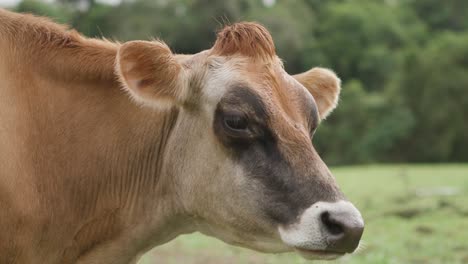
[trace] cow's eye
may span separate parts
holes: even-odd
[[[237,114],[226,114],[224,118],[224,122],[227,128],[237,131],[242,130],[246,130],[248,127],[248,121],[246,117],[244,115],[235,113]]]

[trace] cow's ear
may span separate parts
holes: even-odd
[[[159,108],[170,107],[174,105],[182,105],[188,96],[188,89],[184,69],[176,60],[174,55],[164,43],[156,41],[131,41],[122,45],[119,49],[116,60],[116,71],[125,90],[138,102]]]
[[[318,107],[319,115],[321,120],[327,117],[331,112],[337,105],[340,92],[341,88],[341,82],[334,72],[328,69],[322,68],[315,68],[303,73],[292,76],[298,81],[310,92],[314,98]]]

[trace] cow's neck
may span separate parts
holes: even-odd
[[[69,168],[72,173],[84,164],[88,164],[87,172],[75,176],[77,190],[82,191],[76,199],[84,199],[87,205],[88,219],[82,222],[82,228],[76,232],[96,232],[96,244],[105,243],[107,239],[116,241],[118,245],[132,246],[132,249],[127,248],[129,253],[162,243],[174,236],[180,220],[177,216],[177,207],[173,200],[173,189],[171,178],[171,172],[165,167],[165,156],[170,149],[167,144],[179,115],[179,110],[174,109],[161,112],[136,106],[128,98],[119,88],[112,84],[110,88],[118,91],[115,99],[102,98],[101,103],[109,104],[109,108],[96,106],[95,113],[91,110],[86,116],[96,118],[93,124],[88,124],[89,133],[83,133],[82,144],[90,144],[81,148],[83,155],[76,154],[81,162],[77,163]],[[87,244],[92,243],[88,234],[81,248],[87,248]],[[119,241],[118,236],[123,233],[123,237],[133,239],[126,241]],[[109,230],[109,234],[102,231],[102,225],[110,225],[103,230]],[[83,177],[88,177],[83,181]]]
[[[170,148],[166,145],[179,115],[177,110],[158,112],[136,106],[120,88],[113,71],[118,44],[84,39],[50,22],[35,23],[36,18],[26,17],[0,10],[0,49],[14,51],[3,55],[0,65],[1,92],[0,103],[1,136],[10,140],[0,142],[3,151],[19,161],[7,165],[8,159],[1,163],[4,175],[11,175],[8,186],[2,186],[2,191],[20,193],[23,198],[13,202],[14,209],[23,212],[16,218],[35,228],[15,231],[12,241],[22,235],[29,238],[31,248],[40,245],[36,261],[53,262],[46,255],[53,255],[56,261],[57,249],[63,248],[63,264],[80,257],[83,263],[100,262],[100,257],[107,259],[111,256],[123,262],[134,253],[171,239],[184,219],[179,218],[177,207],[172,200],[171,172],[165,168],[165,156]]]
[[[179,115],[179,110],[174,109],[161,112],[135,105],[113,80],[104,81],[76,80],[72,82],[54,79],[41,73],[35,82],[27,85],[30,107],[21,120],[36,120],[27,124],[30,128],[24,131],[30,148],[29,157],[33,188],[38,191],[39,211],[54,212],[52,222],[47,224],[64,230],[54,230],[53,234],[67,234],[71,237],[57,238],[58,243],[68,242],[63,258],[87,257],[97,259],[102,256],[93,255],[94,249],[101,254],[114,254],[124,260],[126,255],[119,256],[116,252],[129,255],[167,241],[176,235],[182,220],[178,215],[177,207],[173,201],[172,172],[165,167],[165,157],[170,149],[167,145]]]

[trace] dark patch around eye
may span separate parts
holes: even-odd
[[[295,221],[300,213],[315,201],[324,200],[334,200],[334,188],[323,183],[320,177],[315,177],[311,175],[303,175],[285,158],[280,150],[279,141],[276,135],[269,125],[270,118],[268,109],[260,96],[250,89],[242,87],[235,87],[219,103],[216,110],[214,124],[214,132],[234,160],[244,167],[244,170],[252,180],[250,185],[245,187],[260,193],[252,199],[256,199],[262,209],[262,213],[273,222],[285,224]],[[245,112],[250,120],[253,132],[256,136],[241,140],[237,140],[222,129],[223,114],[230,110]],[[318,125],[318,115],[313,98],[306,109],[310,109],[311,127]]]
[[[220,102],[217,107],[215,114],[214,127],[214,132],[224,145],[233,151],[238,152],[244,149],[247,143],[255,138],[263,137],[269,130],[266,124],[267,124],[268,117],[266,107],[260,97],[253,91],[242,86],[236,86],[231,89]],[[242,133],[235,133],[226,129],[226,118],[233,114],[238,115],[243,115],[249,127]]]
[[[219,106],[230,108],[228,107],[235,107],[242,110],[255,115],[256,118],[264,120],[268,118],[265,104],[263,102],[260,96],[250,89],[242,86],[237,86],[230,91],[221,101]]]

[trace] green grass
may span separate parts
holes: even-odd
[[[360,210],[366,222],[366,228],[363,238],[365,247],[358,253],[335,261],[337,263],[449,263],[468,263],[468,164],[466,165],[399,165],[340,167],[332,169],[342,189],[347,196]],[[227,245],[215,239],[198,234],[183,236],[146,254],[141,260],[139,264],[164,263],[181,263],[185,264],[204,263],[266,263],[277,264],[311,263],[294,254],[265,254]],[[444,194],[445,190],[455,193]]]

